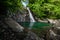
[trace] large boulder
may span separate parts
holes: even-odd
[[[60,40],[60,29],[57,27],[51,27],[53,28],[49,30],[47,34],[47,40]]]

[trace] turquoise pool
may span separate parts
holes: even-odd
[[[40,29],[44,27],[51,26],[51,24],[42,22],[30,22],[32,23],[28,22],[23,22],[19,23],[24,27],[27,28],[36,29]]]

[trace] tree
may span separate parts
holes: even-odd
[[[29,6],[31,10],[35,13],[36,17],[41,18],[46,18],[44,17],[55,19],[59,19],[60,17],[60,10],[59,12],[60,8],[60,0],[32,0],[34,1],[30,0]],[[48,15],[48,16],[47,17],[47,15]]]

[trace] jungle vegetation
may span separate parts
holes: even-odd
[[[28,8],[29,6],[31,10],[37,18],[47,18],[56,19],[60,19],[60,0],[29,0]],[[0,8],[1,12],[3,12],[3,10],[10,10],[12,12],[14,12],[18,9],[22,10],[23,9],[22,5],[23,6],[21,2],[21,0],[0,0]],[[5,13],[4,12],[4,14],[5,14]],[[2,9],[2,10],[1,10],[1,9]]]

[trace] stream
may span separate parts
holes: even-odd
[[[43,32],[46,32],[47,30],[49,30],[50,27],[50,24],[47,23],[43,23],[43,22],[36,22],[30,10],[29,7],[26,6],[28,5],[29,2],[29,0],[21,0],[23,6],[26,10],[28,10],[28,13],[29,13],[30,22],[19,22],[20,25],[22,25],[25,28],[29,29],[30,31],[28,31],[28,35],[27,35],[25,40],[29,40],[30,39],[30,40],[45,40],[43,38],[41,39],[41,37],[43,37],[44,36],[44,34],[47,34]],[[40,35],[40,34],[42,34]],[[41,36],[41,35],[43,35]],[[39,37],[40,37],[40,38]]]

